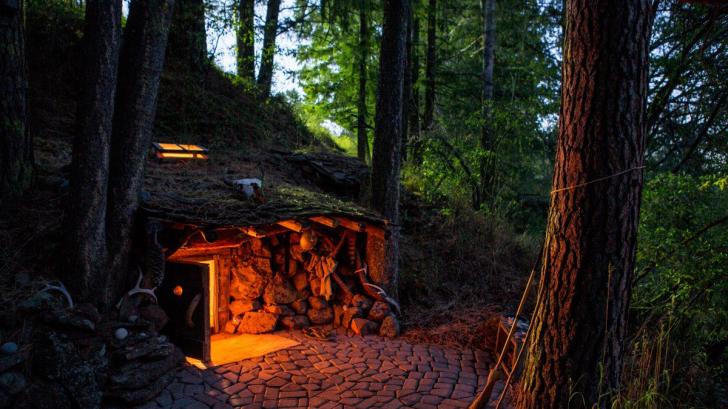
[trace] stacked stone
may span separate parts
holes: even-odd
[[[334,321],[334,325],[346,328],[358,335],[373,335],[378,334],[385,337],[395,337],[399,335],[400,330],[399,323],[391,309],[387,303],[382,301],[374,301],[360,294],[353,296],[350,303],[347,305],[336,304],[334,307],[335,316]]]
[[[362,294],[353,295],[334,285],[334,295],[329,294],[329,301],[321,291],[321,280],[304,268],[305,253],[299,245],[299,234],[289,234],[289,246],[284,246],[281,240],[274,236],[265,240],[253,239],[236,250],[232,258],[230,294],[234,300],[229,305],[231,319],[224,325],[227,333],[246,333],[259,334],[273,331],[279,328],[300,329],[313,325],[332,324],[350,329],[359,335],[378,334],[389,337],[399,336],[399,324],[388,304],[381,301],[374,302]],[[337,269],[350,290],[356,288],[357,284],[351,267],[342,262]]]
[[[308,309],[308,280],[304,270],[300,267],[300,274],[296,274],[299,270],[299,263],[294,260],[286,261],[285,247],[273,236],[270,245],[258,239],[254,239],[244,245],[233,254],[230,293],[234,300],[229,305],[232,318],[226,323],[225,331],[229,333],[246,333],[259,334],[273,331],[280,327],[301,329],[310,325],[310,321],[307,315]],[[294,285],[296,276],[304,278],[305,285],[298,288]]]
[[[64,298],[47,292],[39,292],[19,304],[19,312],[24,318],[25,332],[18,345],[14,342],[5,342],[0,349],[0,408],[93,408],[102,406],[102,399],[127,405],[141,403],[154,397],[172,381],[183,356],[180,350],[157,332],[168,322],[165,312],[150,300],[143,300],[138,296],[130,300],[126,298],[119,314],[113,313],[102,316],[93,305],[85,303],[70,307]]]

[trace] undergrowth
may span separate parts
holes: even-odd
[[[533,237],[523,234],[518,234],[505,222],[472,210],[468,206],[458,205],[445,210],[423,207],[414,215],[415,207],[409,207],[405,213],[404,232],[401,244],[401,272],[400,295],[404,304],[406,330],[403,337],[419,342],[430,342],[460,347],[486,348],[483,332],[487,320],[497,313],[514,313],[537,252],[537,244]]]

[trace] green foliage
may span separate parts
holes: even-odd
[[[329,121],[342,127],[344,139],[334,138],[341,147],[351,154],[356,154],[357,109],[359,76],[358,64],[363,53],[359,45],[359,27],[358,6],[345,10],[341,9],[340,1],[335,1],[328,6],[333,8],[323,15],[318,13],[312,15],[299,29],[299,35],[309,40],[297,49],[297,58],[302,64],[297,76],[305,93],[299,105],[308,125],[323,132],[330,132],[322,125]],[[372,26],[380,16],[379,8],[365,3],[366,11],[370,23],[368,43],[370,47],[366,50],[367,92],[367,123],[369,137],[373,136],[376,92],[378,77],[378,67],[379,41],[377,28]]]
[[[638,265],[633,293],[632,318],[635,326],[631,357],[627,364],[628,393],[622,399],[623,407],[638,407],[643,408],[662,407],[656,396],[669,396],[673,402],[692,402],[700,407],[707,407],[727,392],[720,387],[728,383],[728,271],[728,179],[725,175],[696,177],[663,173],[649,180],[644,189],[638,248]]]
[[[709,174],[726,170],[728,146],[726,135],[728,128],[728,84],[726,77],[726,54],[728,50],[728,14],[706,6],[677,1],[665,1],[659,3],[652,32],[650,70],[647,159],[651,167],[669,170],[677,169],[694,174]]]

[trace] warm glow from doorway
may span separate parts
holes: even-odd
[[[216,269],[216,265],[215,260],[207,260],[199,262],[208,266],[208,270],[209,290],[209,319],[210,327],[213,333],[218,326],[217,321],[217,290]]]

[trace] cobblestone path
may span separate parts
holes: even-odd
[[[158,408],[190,409],[257,408],[457,408],[466,407],[476,393],[476,387],[484,384],[488,368],[492,363],[491,355],[478,351],[458,351],[434,345],[415,345],[399,339],[391,340],[375,336],[359,337],[339,333],[335,341],[324,341],[306,338],[299,333],[284,334],[299,340],[302,344],[260,357],[203,370],[189,365],[179,372],[176,380],[153,401],[141,407],[145,409]]]

